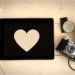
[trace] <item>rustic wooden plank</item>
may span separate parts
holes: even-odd
[[[5,75],[5,74],[0,64],[0,75]]]
[[[48,74],[75,74],[75,72],[70,69],[68,65],[68,59],[66,57],[62,56],[55,56],[55,59],[53,60],[13,60],[9,61],[7,60],[3,60],[1,61],[1,65],[6,74],[43,74],[41,75],[45,74],[47,75]],[[73,68],[75,68],[75,62],[73,62],[71,61],[70,63]]]
[[[0,5],[0,10],[1,8],[0,14],[0,18],[36,18],[34,17],[39,18],[54,18],[54,23],[58,23],[56,24],[54,24],[54,40],[55,48],[56,48],[60,41],[64,36],[66,36],[71,37],[69,38],[73,41],[75,41],[75,35],[74,37],[75,31],[70,34],[66,33],[61,33],[60,26],[60,18],[63,17],[68,17],[68,20],[74,22],[75,24],[75,16],[74,18],[75,12],[75,1],[45,1],[35,2],[37,1],[29,2],[30,1],[26,2],[28,1],[24,2],[26,1],[19,2],[21,1],[17,2],[19,1],[14,2],[16,1],[10,2],[8,1],[4,2],[4,1],[2,2],[1,0]],[[69,60],[66,57],[62,56],[55,56],[55,59],[53,60],[35,60],[37,61],[33,60],[19,60],[11,61],[13,60],[9,61],[2,61],[1,59],[1,65],[6,74],[19,74],[17,73],[22,74],[40,74],[38,75],[42,74],[41,75],[47,74],[51,75],[49,74],[71,74],[69,75],[75,74],[75,72],[70,69],[67,62]],[[75,67],[75,63],[73,62],[71,62],[71,65],[74,69]],[[55,55],[60,55],[60,54],[55,51]]]
[[[68,17],[68,20],[73,21],[75,24],[75,16],[74,18],[75,13],[74,8],[75,10],[75,1],[25,1],[27,2],[23,1],[5,1],[7,2],[1,1],[0,3],[0,7],[2,10],[0,13],[0,18],[30,18],[28,17],[35,18],[33,17],[40,18],[54,18],[54,23],[60,23],[60,20],[59,19],[63,17]]]

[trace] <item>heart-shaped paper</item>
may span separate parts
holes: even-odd
[[[34,47],[34,46],[38,41],[40,36],[38,32],[39,31],[37,31],[33,29],[31,30],[26,33],[24,30],[21,29],[17,30],[14,34],[14,38],[16,42],[21,48],[27,52],[33,47]]]

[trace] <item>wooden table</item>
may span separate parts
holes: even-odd
[[[68,20],[73,22],[75,25],[75,1],[5,1],[7,2],[3,1],[0,1],[0,10],[1,8],[0,14],[0,18],[54,18],[54,44],[55,48],[56,48],[60,41],[64,36],[68,36],[71,40],[75,42],[75,31],[71,33],[61,33],[60,26],[60,21],[59,19],[63,17],[68,17]],[[69,68],[68,63],[68,59],[60,54],[54,50],[55,52],[55,56],[54,60],[9,60],[11,61],[7,60],[1,60],[0,63],[1,66],[4,71],[3,73],[2,69],[0,72],[0,74],[4,74],[5,71],[6,75],[7,74],[27,74],[25,75],[29,74],[32,75],[30,74],[45,75],[71,75],[75,74],[75,71],[73,71]],[[71,62],[73,61],[70,62],[72,67],[75,68],[75,62]]]

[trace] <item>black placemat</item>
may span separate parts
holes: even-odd
[[[2,60],[13,60],[14,59],[14,60],[20,59],[21,60],[21,59],[54,59],[54,20],[52,18],[17,18],[15,19],[15,18],[7,18],[5,19],[5,18],[3,18],[0,20],[0,35],[2,36],[0,37],[0,59],[2,59]],[[17,44],[14,38],[14,34],[17,30],[20,30],[20,29],[26,31],[27,34],[30,30],[36,30],[39,33],[39,39],[38,42],[35,44],[35,46],[34,46],[27,52]],[[35,35],[31,35],[31,37],[28,38],[32,38],[32,36],[34,36],[33,38],[37,37]],[[21,35],[21,33],[18,34]],[[20,40],[23,40],[23,39],[20,39]],[[21,36],[19,38],[20,38]],[[34,41],[34,39],[33,40]],[[31,43],[31,42],[29,44]],[[36,33],[35,34],[36,34]],[[29,40],[28,40],[29,41]],[[25,41],[24,42],[25,42]],[[26,45],[25,45],[26,46]]]

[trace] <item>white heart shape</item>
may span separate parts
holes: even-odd
[[[16,42],[21,48],[27,52],[38,42],[40,36],[38,32],[39,31],[37,31],[33,29],[29,31],[26,33],[24,30],[20,29],[18,30],[14,33],[14,38]]]

